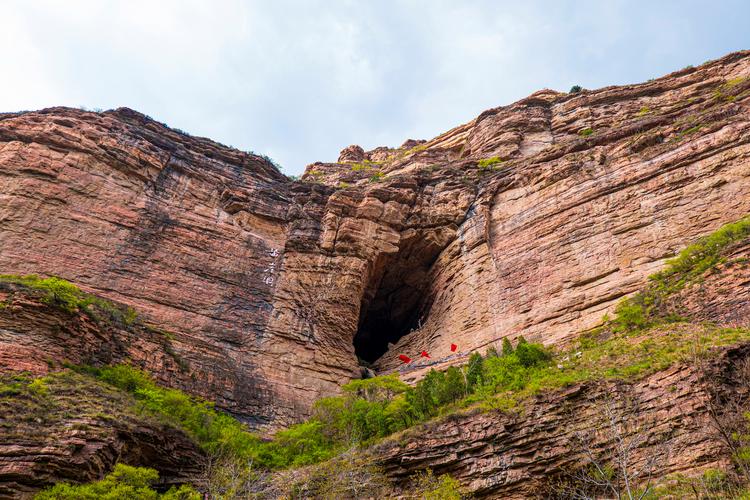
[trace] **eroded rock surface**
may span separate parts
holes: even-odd
[[[67,372],[53,375],[39,388],[32,389],[27,382],[14,382],[14,377],[7,374],[0,375],[3,390],[0,394],[0,423],[3,438],[0,442],[0,498],[31,498],[35,492],[44,487],[61,481],[82,482],[98,480],[118,462],[158,468],[163,486],[182,483],[193,479],[198,475],[204,460],[203,453],[185,433],[137,410],[135,401],[123,393],[82,375]]]
[[[584,450],[589,449],[596,456],[614,445],[608,417],[603,410],[604,404],[611,404],[616,418],[626,422],[623,439],[636,444],[630,463],[633,471],[648,470],[646,462],[654,459],[653,480],[660,481],[672,474],[698,475],[709,467],[727,471],[731,454],[720,437],[710,414],[721,407],[720,395],[725,392],[748,392],[748,381],[736,376],[739,364],[746,362],[750,353],[750,346],[745,345],[723,351],[716,361],[707,366],[679,365],[632,384],[620,382],[579,384],[567,389],[541,395],[517,412],[473,412],[425,425],[378,446],[379,460],[394,481],[403,483],[418,470],[430,468],[437,473],[448,473],[459,480],[477,497],[506,498],[549,498],[554,489],[554,478],[577,470],[587,462]]]
[[[517,335],[551,344],[565,343],[578,333],[597,325],[618,299],[634,291],[686,243],[750,212],[750,53],[744,52],[642,84],[569,94],[544,90],[514,104],[486,111],[472,121],[429,141],[409,141],[399,148],[345,149],[338,163],[312,163],[300,183],[287,179],[263,158],[180,133],[128,109],[97,113],[61,108],[0,116],[0,273],[58,275],[96,293],[140,310],[152,327],[171,332],[174,352],[188,365],[188,376],[200,381],[189,389],[255,426],[270,429],[303,419],[315,399],[335,393],[341,383],[361,373],[357,354],[381,373],[399,368],[398,354],[428,351],[438,366],[462,361],[462,354]],[[3,345],[25,345],[24,332],[8,330]],[[14,369],[10,354],[0,354],[4,369]],[[40,343],[53,359],[60,355],[50,343]],[[403,373],[408,380],[420,377],[422,369]],[[459,355],[449,353],[451,342],[459,345]]]

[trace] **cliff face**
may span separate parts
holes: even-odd
[[[152,328],[168,332],[172,350],[185,367],[162,370],[170,357],[135,348],[125,353],[167,383],[215,401],[219,407],[260,428],[276,428],[304,418],[315,398],[335,393],[342,382],[360,375],[358,355],[381,373],[399,368],[398,355],[429,351],[436,366],[460,362],[463,354],[450,355],[449,344],[457,343],[462,354],[519,335],[549,344],[564,344],[576,334],[597,325],[618,299],[636,290],[668,258],[688,242],[750,212],[750,53],[744,52],[642,84],[569,94],[544,90],[512,105],[486,111],[474,120],[429,141],[408,141],[400,149],[347,147],[337,164],[311,164],[301,182],[288,180],[265,159],[174,131],[127,108],[100,113],[61,108],[0,116],[0,273],[58,275],[102,296],[138,309]],[[6,326],[0,339],[0,369],[45,371],[39,360],[69,358],[80,338],[60,335],[45,343],[45,330]],[[409,369],[403,378],[415,380],[423,370]],[[92,362],[84,347],[75,362]]]
[[[657,481],[675,474],[697,475],[708,469],[729,470],[730,455],[713,424],[709,413],[713,408],[711,398],[718,390],[747,391],[747,381],[732,378],[741,362],[748,360],[748,346],[725,353],[718,363],[705,372],[683,365],[659,373],[633,384],[621,383],[583,384],[535,398],[521,413],[496,411],[470,413],[430,424],[378,446],[377,456],[392,481],[406,485],[412,475],[426,468],[458,478],[476,498],[549,498],[556,485],[556,478],[579,469],[587,461],[586,451],[602,455],[617,445],[602,406],[611,403],[615,418],[627,423],[628,432],[622,434],[628,442],[637,444],[629,458],[632,470],[647,470]],[[732,381],[725,387],[718,387],[720,381]],[[587,442],[580,444],[580,435],[586,435]]]

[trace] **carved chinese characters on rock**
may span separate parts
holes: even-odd
[[[269,255],[272,259],[271,263],[263,271],[264,275],[263,280],[264,283],[270,286],[273,286],[276,280],[277,262],[280,253],[279,249],[273,248],[269,250]]]

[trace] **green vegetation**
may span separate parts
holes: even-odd
[[[149,468],[133,467],[122,464],[117,464],[112,472],[100,481],[79,485],[71,485],[67,483],[60,483],[39,493],[35,496],[35,500],[97,500],[101,499],[114,500],[201,500],[202,496],[195,490],[188,486],[173,487],[165,493],[161,494],[151,488],[159,479],[158,471]]]
[[[358,163],[354,163],[350,166],[352,171],[367,171],[379,168],[382,162],[374,162],[370,160],[364,160]]]
[[[219,454],[230,454],[243,457],[254,457],[258,452],[262,444],[259,438],[245,431],[241,423],[228,415],[214,410],[212,404],[191,397],[179,390],[160,387],[143,371],[128,365],[117,365],[100,368],[87,367],[79,368],[81,372],[92,375],[104,382],[133,395],[140,405],[141,409],[158,416],[163,420],[185,430],[203,449],[210,453]]]
[[[477,165],[480,170],[485,170],[494,169],[496,165],[503,163],[503,161],[500,157],[494,156],[488,158],[482,159],[477,162]]]
[[[731,79],[727,81],[724,85],[724,86],[728,88],[732,88],[737,86],[744,82],[749,78],[745,77],[736,77],[738,78]]]
[[[0,281],[11,283],[19,284],[32,289],[44,292],[43,302],[56,306],[68,312],[75,312],[80,309],[84,309],[89,305],[93,303],[93,297],[84,293],[77,287],[71,283],[57,277],[41,278],[36,275],[19,276],[17,275],[0,275]]]
[[[636,117],[640,117],[645,116],[645,115],[650,113],[652,111],[647,106],[643,106],[636,115]]]
[[[165,352],[173,358],[181,370],[186,371],[188,367],[186,361],[179,357],[171,345],[172,335],[168,332],[152,327],[141,322],[135,309],[114,303],[83,291],[74,284],[58,277],[52,277],[42,278],[36,275],[0,275],[0,287],[11,285],[18,285],[31,293],[41,297],[42,302],[71,314],[79,312],[84,313],[97,323],[129,329],[138,326],[160,337]],[[0,304],[0,309],[4,309],[13,297]]]
[[[549,363],[552,357],[549,351],[540,345],[522,342],[512,353],[501,356],[491,355],[486,358],[477,353],[472,354],[468,364],[461,367],[451,367],[443,372],[432,370],[412,388],[400,381],[395,374],[363,380],[357,380],[343,386],[343,396],[324,398],[316,403],[313,419],[321,423],[323,432],[335,447],[345,446],[353,442],[366,445],[378,439],[407,428],[472,401],[472,394],[493,395],[498,392],[522,388],[532,372]]]
[[[450,476],[446,474],[436,477],[431,469],[427,470],[417,475],[414,479],[415,485],[414,490],[419,493],[422,499],[427,500],[460,500],[463,495],[463,491],[459,482]]]
[[[189,396],[177,390],[160,387],[144,372],[127,365],[77,369],[133,396],[140,410],[183,429],[208,453],[263,469],[281,469],[318,463],[322,476],[313,481],[318,491],[354,491],[341,480],[327,481],[330,467],[341,468],[341,456],[424,422],[470,408],[498,411],[519,411],[524,401],[538,393],[592,380],[613,379],[638,379],[681,362],[689,362],[711,355],[712,348],[750,340],[750,330],[683,323],[664,303],[669,296],[700,280],[724,261],[723,257],[732,244],[750,236],[750,217],[746,217],[696,241],[666,263],[665,269],[651,276],[646,290],[618,304],[616,318],[580,339],[571,350],[557,353],[519,337],[515,346],[507,339],[503,339],[500,352],[491,344],[484,355],[473,352],[465,365],[451,367],[444,371],[432,370],[413,387],[406,385],[395,374],[350,382],[344,385],[340,396],[321,399],[315,404],[311,419],[279,432],[270,440],[264,440],[247,431],[237,420],[215,410],[211,404]],[[58,375],[37,379],[21,376],[0,379],[0,402],[22,396],[31,400],[42,410],[56,387]],[[449,477],[437,478],[426,472],[425,492],[437,492],[431,498],[461,498],[457,483]],[[54,294],[46,298],[79,308],[87,306],[72,301],[85,299],[77,289],[53,282],[43,291]],[[379,471],[366,469],[363,462],[351,474],[365,474],[369,482],[378,483]],[[735,460],[750,465],[750,447],[742,445],[736,454]],[[706,478],[702,487],[710,489],[716,478]],[[750,435],[734,433],[750,446]],[[59,484],[59,491],[74,487]],[[49,496],[43,498],[73,498]]]
[[[385,177],[384,173],[379,171],[375,171],[369,179],[369,182],[377,182],[381,180]]]
[[[265,441],[247,431],[242,424],[230,416],[214,409],[211,403],[190,396],[177,389],[171,389],[158,386],[148,374],[130,365],[115,365],[101,368],[79,367],[78,371],[91,375],[104,382],[133,395],[138,403],[139,409],[157,417],[166,422],[182,429],[210,455],[228,457],[243,461],[252,460],[258,467],[273,469],[314,463],[332,457],[334,449],[333,443],[324,435],[320,422],[310,421],[299,424],[277,433],[272,441]]]
[[[578,135],[582,137],[586,137],[591,136],[594,132],[594,130],[592,128],[588,127],[583,129],[578,132]]]
[[[574,94],[582,92],[583,88],[579,85],[574,85],[570,88],[569,92],[570,94]]]
[[[160,429],[160,422],[135,410],[133,398],[119,390],[85,375],[67,370],[36,378],[28,373],[0,373],[0,432],[8,442],[23,442],[25,446],[33,446],[39,449],[59,446],[71,437],[72,430],[81,435],[99,435],[106,429],[110,429],[115,421],[119,427],[130,428],[134,425],[142,425],[156,429]],[[103,481],[84,486],[58,485],[40,494],[39,498],[59,500],[105,498],[117,499],[144,498],[192,499],[197,497],[188,495],[193,491],[186,487],[158,497],[146,487],[154,477],[155,472],[121,466]]]
[[[383,162],[375,162],[368,160],[364,160],[363,162],[357,163],[352,164],[351,170],[357,172],[369,172],[373,171],[369,179],[370,182],[377,182],[384,178],[385,174],[379,170],[380,166]]]
[[[409,149],[406,153],[407,155],[414,154],[424,151],[427,149],[427,145],[423,144],[420,144]]]
[[[619,303],[615,311],[618,316],[611,322],[616,331],[631,331],[645,328],[660,322],[670,322],[681,320],[680,316],[669,310],[665,303],[667,298],[683,289],[686,285],[701,281],[703,275],[724,261],[721,253],[732,244],[750,236],[750,217],[746,217],[738,221],[725,225],[713,233],[700,239],[680,252],[676,257],[667,261],[665,269],[649,277],[649,283],[645,290]]]
[[[739,97],[743,97],[748,94],[742,90],[747,88],[743,84],[750,79],[746,77],[738,77],[733,79],[728,80],[718,87],[714,92],[714,97],[717,101],[734,102]]]
[[[159,388],[141,372],[130,367],[111,367],[98,371],[97,377],[134,394],[144,408],[183,428],[208,451],[252,461],[259,468],[280,469],[318,463],[332,458],[353,446],[366,446],[380,439],[435,417],[477,406],[489,410],[512,410],[528,398],[542,391],[556,389],[590,380],[611,378],[636,379],[664,369],[675,363],[706,355],[710,348],[750,340],[750,331],[742,329],[722,329],[708,326],[676,325],[669,328],[657,328],[644,332],[614,335],[604,329],[582,338],[578,346],[555,356],[545,347],[520,340],[517,346],[504,349],[503,355],[492,349],[484,357],[474,352],[466,365],[441,372],[432,370],[413,388],[401,382],[395,374],[350,382],[343,386],[342,396],[320,399],[315,405],[312,419],[277,433],[271,441],[264,441],[248,432],[235,420],[212,409],[210,404],[198,401],[172,389]]]
[[[36,275],[0,275],[0,283],[8,283],[20,285],[28,289],[41,293],[43,302],[71,313],[79,311],[84,311],[96,320],[107,320],[121,325],[128,326],[134,323],[137,319],[137,314],[135,310],[129,307],[125,308],[82,291],[75,285],[63,279],[56,277],[42,278]]]
[[[351,184],[346,182],[341,181],[341,182],[338,183],[337,188],[341,189],[345,189],[351,187]]]
[[[242,425],[231,417],[213,409],[211,404],[191,397],[178,390],[160,387],[144,372],[127,364],[100,368],[78,368],[83,372],[133,395],[141,409],[185,430],[203,449],[212,454],[253,461],[258,467],[275,469],[312,464],[326,460],[354,445],[365,445],[435,416],[475,393],[487,395],[502,391],[523,388],[531,373],[551,360],[551,354],[540,345],[523,342],[510,354],[483,358],[477,354],[469,364],[460,368],[452,367],[443,373],[433,370],[413,388],[401,382],[395,374],[350,382],[342,387],[342,396],[321,399],[315,404],[313,418],[276,433],[273,440],[265,441],[246,431]]]
[[[703,126],[701,125],[695,125],[685,130],[680,132],[679,136],[682,137],[698,132]]]

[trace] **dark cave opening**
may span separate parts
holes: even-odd
[[[374,363],[388,351],[390,344],[394,344],[404,336],[424,323],[431,304],[431,298],[427,296],[430,269],[445,245],[439,243],[433,238],[421,236],[402,241],[398,253],[382,257],[375,262],[369,276],[369,282],[362,299],[358,330],[353,339],[356,356],[366,363]]]
[[[394,344],[404,336],[417,327],[419,321],[418,308],[419,296],[418,291],[406,288],[390,295],[384,294],[375,296],[361,319],[359,328],[354,338],[355,352],[360,359],[368,363],[374,363],[389,350],[389,344]]]

